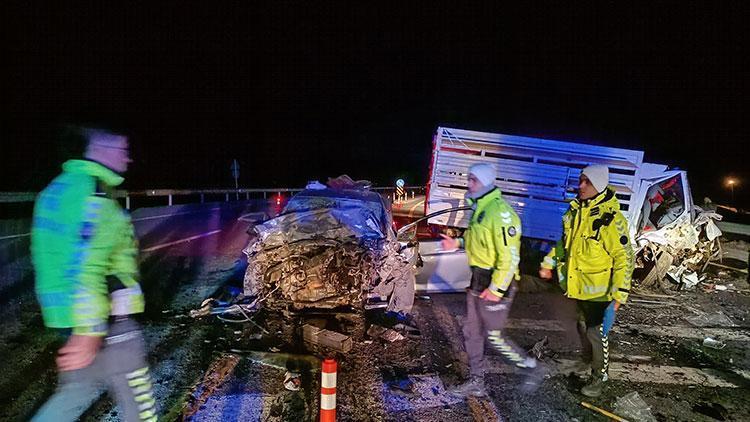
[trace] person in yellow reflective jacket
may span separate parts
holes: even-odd
[[[56,330],[65,343],[57,352],[58,382],[57,390],[37,412],[31,421],[77,421],[106,387],[118,405],[121,419],[128,421],[155,421],[157,412],[142,331],[134,316],[144,311],[144,299],[139,282],[137,242],[131,218],[120,206],[114,196],[114,188],[124,182],[124,175],[130,162],[128,137],[102,128],[70,128],[71,135],[86,141],[85,159],[68,160],[63,166],[63,172],[40,193],[35,204],[31,235],[31,250],[36,276],[35,287],[45,325]]]
[[[616,312],[621,304],[625,303],[629,293],[634,265],[634,256],[628,232],[628,224],[620,209],[614,190],[608,188],[609,172],[607,166],[593,165],[583,169],[579,181],[579,193],[563,217],[563,235],[541,264],[539,275],[546,280],[552,277],[552,269],[557,269],[560,284],[567,297],[577,301],[578,329],[584,352],[583,360],[592,364],[592,376],[581,392],[590,398],[599,396],[608,377],[608,333],[614,323]]]
[[[508,362],[528,371],[522,388],[528,392],[535,389],[541,379],[536,371],[537,361],[527,356],[526,352],[501,333],[506,321],[517,289],[515,283],[519,278],[521,223],[515,211],[502,197],[500,190],[494,186],[496,171],[489,164],[477,164],[470,167],[467,184],[468,188],[466,199],[473,208],[471,220],[463,238],[454,239],[443,235],[442,248],[446,250],[465,248],[472,274],[470,286],[467,290],[467,316],[463,331],[470,367],[470,380],[452,390],[453,394],[481,396],[485,394],[483,378],[484,368],[484,347],[486,339]]]

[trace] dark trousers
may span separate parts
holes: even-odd
[[[591,363],[593,375],[605,380],[608,378],[609,349],[608,332],[614,322],[615,314],[612,302],[577,301],[577,309],[578,319],[577,328],[579,336],[581,340],[584,361]]]
[[[152,383],[145,357],[145,346],[140,326],[130,318],[113,322],[103,345],[92,364],[79,370],[59,372],[57,390],[35,415],[31,421],[76,421],[100,395],[105,389],[109,390],[120,411],[121,419],[127,421],[156,421],[156,406],[152,391]]]
[[[507,361],[520,367],[525,367],[526,354],[524,350],[518,346],[511,340],[502,334],[502,330],[506,324],[516,290],[516,286],[512,284],[503,298],[498,303],[478,298],[482,290],[488,286],[492,271],[479,268],[472,268],[472,286],[467,291],[466,301],[467,307],[467,318],[464,324],[463,330],[465,345],[469,360],[471,376],[481,376],[484,372],[484,352],[485,342],[489,339],[490,346],[497,351]]]

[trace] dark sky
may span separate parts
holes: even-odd
[[[584,142],[645,150],[647,160],[687,169],[696,198],[709,194],[718,201],[728,201],[728,192],[720,183],[730,173],[750,184],[744,144],[748,138],[748,17],[746,2],[710,2],[702,6],[686,2],[661,2],[659,7],[641,8],[622,2],[603,2],[594,9],[541,5],[514,11],[496,2],[467,8],[378,3],[368,7],[338,7],[324,1],[312,8],[305,2],[278,1],[242,8],[206,1],[199,9],[179,1],[155,8],[148,1],[118,9],[103,1],[88,9],[48,9],[50,3],[4,7],[2,66],[2,157],[0,190],[38,190],[58,171],[61,155],[54,143],[55,125],[63,121],[97,121],[121,128],[131,135],[135,161],[126,188],[231,186],[229,166],[233,157],[241,161],[241,185],[250,187],[301,186],[306,180],[344,174],[384,184],[403,176],[409,184],[425,184],[433,132],[439,125]],[[747,207],[748,185],[734,192]]]

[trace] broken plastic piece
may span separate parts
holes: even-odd
[[[639,396],[637,392],[632,392],[617,399],[614,405],[614,411],[618,414],[635,421],[656,422],[656,418],[651,414],[651,410],[647,403]]]
[[[703,346],[706,347],[719,350],[723,349],[726,345],[726,344],[710,337],[706,337],[703,341]]]
[[[686,321],[690,323],[695,326],[702,327],[708,327],[712,326],[719,327],[729,327],[736,326],[725,314],[720,311],[710,314],[702,314],[696,315],[692,317],[686,318]]]
[[[545,337],[538,341],[534,345],[529,352],[537,359],[540,360],[544,356],[546,347],[549,341],[547,335]]]
[[[372,337],[376,337],[384,339],[390,342],[393,342],[405,339],[403,335],[392,329],[391,329],[376,325],[373,325],[368,329],[367,334]]]
[[[284,376],[283,384],[286,389],[290,391],[299,391],[301,384],[300,375],[299,373],[287,371]]]
[[[628,422],[628,420],[621,417],[584,401],[580,403],[582,406],[594,411],[611,419],[618,422]]]

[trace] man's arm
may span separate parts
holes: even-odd
[[[144,312],[144,298],[139,284],[138,255],[137,243],[132,224],[127,216],[119,216],[121,223],[121,229],[116,235],[119,240],[112,253],[110,273],[106,276],[110,293],[111,315],[129,315]]]
[[[490,285],[488,290],[496,297],[503,297],[507,291],[517,272],[520,260],[521,232],[521,227],[520,220],[515,213],[505,211],[495,221],[493,226],[493,237],[496,256]]]
[[[605,249],[613,259],[612,284],[612,294],[615,301],[621,304],[626,302],[630,291],[633,271],[634,267],[634,255],[628,232],[628,226],[627,221],[619,211],[615,213],[614,221],[607,226],[602,228],[602,242]]]

